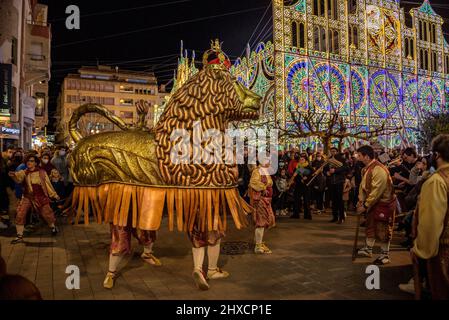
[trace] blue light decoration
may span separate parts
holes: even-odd
[[[431,15],[437,15],[431,6],[428,0],[424,0],[423,4],[420,6],[419,11],[420,12]]]
[[[250,89],[262,94],[270,105],[269,110],[277,124],[281,124],[286,128],[292,126],[289,109],[304,113],[312,109],[317,113],[328,113],[333,105],[345,123],[355,131],[361,128],[370,131],[384,124],[391,128],[397,127],[399,133],[380,139],[390,147],[405,142],[416,144],[416,132],[426,112],[449,109],[449,75],[444,64],[449,55],[449,44],[442,32],[443,19],[436,14],[428,0],[424,0],[422,4],[411,9],[412,27],[404,23],[404,13],[399,0],[357,1],[357,10],[346,17],[346,1],[330,1],[338,7],[324,14],[329,18],[324,27],[322,17],[311,9],[312,0],[273,0],[273,42],[261,43],[243,59],[238,59],[231,71],[236,78]],[[431,30],[433,40],[428,38],[428,33],[420,35],[420,27]],[[329,38],[320,32],[323,27],[327,36],[330,31],[339,33]],[[356,41],[347,33],[357,29]],[[303,26],[304,33],[300,33],[299,25]],[[327,41],[324,50],[321,41]],[[299,26],[296,33],[293,26]],[[434,59],[436,53],[436,65]]]

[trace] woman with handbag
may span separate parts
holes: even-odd
[[[252,172],[252,173],[249,185],[250,199],[250,203],[253,208],[253,220],[255,224],[255,254],[271,254],[272,252],[265,244],[263,241],[264,231],[275,226],[275,217],[271,205],[273,193],[273,182],[268,171],[269,164],[257,166]]]

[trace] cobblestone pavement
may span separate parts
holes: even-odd
[[[9,273],[18,273],[35,282],[45,299],[99,299],[168,299],[172,300],[209,299],[370,299],[413,299],[411,295],[399,291],[398,284],[407,282],[412,274],[408,252],[396,244],[401,241],[401,236],[396,234],[391,250],[392,264],[380,268],[381,289],[369,291],[365,288],[366,268],[374,259],[362,258],[352,264],[351,257],[355,228],[355,217],[349,217],[344,225],[328,223],[330,216],[314,216],[314,221],[280,218],[275,228],[266,232],[265,241],[273,251],[272,255],[256,255],[252,253],[252,229],[238,231],[234,229],[229,230],[223,245],[219,265],[232,274],[228,279],[212,281],[210,291],[202,292],[196,289],[191,276],[192,262],[190,243],[185,235],[176,232],[170,233],[165,223],[158,235],[155,252],[164,265],[160,267],[149,266],[140,259],[141,249],[134,240],[134,252],[121,265],[121,275],[117,280],[115,289],[105,290],[102,285],[108,262],[109,227],[105,225],[72,226],[60,221],[60,234],[52,239],[49,229],[43,226],[26,238],[26,244],[9,245],[15,230],[0,230],[0,240],[3,256],[7,262]],[[67,265],[78,265],[81,272],[81,290],[68,290],[65,286]],[[363,237],[361,228],[360,244]]]

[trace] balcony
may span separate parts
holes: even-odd
[[[29,21],[27,24],[27,30],[25,52],[25,81],[27,85],[34,84],[44,80],[49,81],[50,79],[50,63],[51,29],[49,24],[33,21]]]

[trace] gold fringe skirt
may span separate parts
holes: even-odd
[[[225,231],[227,226],[227,218],[228,212],[232,217],[236,227],[240,229],[248,225],[247,216],[253,210],[240,196],[237,188],[179,188],[167,186],[139,186],[120,183],[109,183],[96,186],[75,186],[72,197],[72,208],[76,209],[75,222],[76,224],[83,215],[85,224],[89,224],[89,212],[93,213],[95,220],[99,223],[110,223],[122,227],[132,223],[132,227],[144,230],[159,230],[163,215],[167,213],[169,230],[173,231],[176,222],[178,231],[192,231],[195,224],[203,231]]]

